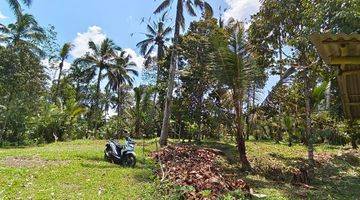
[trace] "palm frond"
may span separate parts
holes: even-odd
[[[21,14],[22,11],[21,6],[18,0],[7,0],[10,7],[14,12],[18,18],[19,17],[23,14]]]
[[[204,2],[204,10],[209,16],[213,16],[214,14],[212,6],[208,3],[206,2]]]
[[[187,0],[185,6],[186,4],[186,8],[188,12],[191,16],[196,16],[196,13],[193,7],[193,5],[192,0]]]
[[[168,27],[163,31],[162,36],[164,37],[168,36],[172,31],[172,28],[170,27]]]
[[[32,3],[32,0],[22,0],[22,1],[25,5],[29,7]]]
[[[153,51],[154,51],[155,47],[155,45],[152,45],[148,50],[145,55],[145,57],[146,57],[150,56]]]
[[[171,2],[171,0],[164,0],[157,8],[154,12],[154,14],[157,14],[163,11],[170,6]]]
[[[89,48],[97,55],[99,54],[99,50],[96,44],[94,43],[96,42],[90,41],[88,43]]]
[[[62,59],[66,59],[68,56],[73,47],[74,46],[70,43],[65,43],[61,49],[60,52],[60,56]]]
[[[152,35],[156,35],[157,34],[153,27],[149,25],[147,25],[147,29]]]
[[[194,5],[200,9],[201,10],[205,9],[204,8],[204,0],[194,0]]]
[[[166,20],[166,18],[168,13],[169,12],[165,11],[160,19],[160,21],[165,22]]]
[[[184,12],[183,5],[184,7],[183,3],[179,3],[181,4],[178,4],[177,11],[177,18],[175,23],[179,23],[178,24],[183,30],[185,27],[185,21]]]
[[[0,32],[4,33],[5,34],[11,33],[10,32],[10,30],[5,26],[1,24],[0,27]]]

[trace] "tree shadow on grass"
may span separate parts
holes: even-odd
[[[238,153],[235,146],[228,144],[216,142],[208,142],[201,145],[204,147],[217,149],[223,152],[223,155],[227,162],[222,167],[227,173],[231,173],[242,178],[250,184],[255,189],[265,189],[274,188],[278,190],[290,199],[299,198],[327,199],[331,198],[340,199],[354,199],[358,198],[360,187],[360,178],[356,176],[360,171],[360,158],[359,153],[349,152],[338,155],[327,153],[322,153],[316,154],[316,178],[311,184],[315,188],[307,188],[301,185],[295,185],[291,184],[294,176],[294,171],[307,166],[307,159],[302,157],[289,157],[273,152],[266,153],[260,157],[249,157],[253,170],[252,174],[250,175],[241,171],[238,162]],[[265,181],[251,176],[256,175],[265,178]],[[354,175],[347,174],[352,170]]]
[[[155,180],[154,180],[156,176],[152,174],[154,173],[153,172],[148,170],[148,169],[146,170],[136,170],[138,171],[134,173],[131,175],[135,178],[134,179],[140,182],[147,183],[154,183]]]
[[[230,164],[235,164],[239,163],[238,151],[237,150],[235,146],[225,143],[216,142],[210,141],[212,142],[207,142],[202,144],[202,147],[216,149],[222,152],[223,155],[229,163]]]
[[[306,198],[315,199],[354,199],[358,198],[360,189],[360,177],[356,176],[360,171],[360,157],[353,153],[348,152],[341,155],[338,155],[326,153],[320,153],[315,155],[316,166],[315,167],[315,179],[311,181],[310,185],[314,186],[314,189],[303,191],[299,193],[306,194]],[[273,153],[268,154],[285,165],[285,167],[275,168],[278,169],[277,173],[262,169],[263,173],[259,173],[268,179],[273,179],[274,181],[274,176],[267,176],[273,174],[277,174],[275,178],[284,175],[284,177],[286,182],[292,181],[292,173],[290,173],[285,169],[298,169],[307,165],[307,159],[299,157],[295,158],[289,158]],[[293,191],[285,190],[285,193],[291,196],[294,192]]]

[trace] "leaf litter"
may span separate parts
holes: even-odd
[[[226,192],[238,190],[242,191],[246,194],[250,194],[250,188],[244,180],[240,179],[235,179],[234,176],[227,174],[216,164],[216,160],[221,156],[222,152],[218,150],[187,145],[178,145],[174,146],[168,146],[156,152],[154,152],[150,155],[161,165],[160,169],[156,171],[157,175],[161,178],[169,180],[179,186],[191,186],[195,189],[185,192],[185,199],[216,199]],[[210,191],[210,194],[204,195],[204,191]]]

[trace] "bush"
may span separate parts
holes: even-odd
[[[29,117],[27,124],[27,134],[31,140],[33,140],[37,143],[49,142],[58,141],[56,140],[62,141],[70,139],[76,139],[84,136],[84,133],[86,130],[83,123],[81,123],[81,117],[87,110],[80,106],[73,100],[70,100],[64,105],[57,106],[57,105],[45,102],[43,102],[38,115],[34,117]]]

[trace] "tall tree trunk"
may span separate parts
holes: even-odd
[[[248,140],[250,136],[251,129],[250,118],[251,114],[250,109],[251,111],[251,104],[250,106],[251,98],[250,100],[251,96],[250,94],[251,92],[250,86],[251,87],[250,85],[247,89],[247,93],[246,106],[246,111],[245,118],[246,126],[246,130],[245,134],[246,136],[246,140]]]
[[[243,97],[243,91],[236,87],[236,88],[233,89],[233,98],[235,110],[235,114],[236,132],[236,138],[237,146],[240,158],[240,160],[244,169],[251,169],[251,167],[250,163],[247,158],[244,134],[243,119],[242,120],[243,109],[242,111],[243,103],[242,99]]]
[[[200,142],[202,138],[202,130],[203,126],[202,114],[203,96],[202,88],[198,88],[198,92],[196,99],[196,112],[195,117],[197,122],[198,128],[197,132],[196,137],[197,142]]]
[[[117,108],[117,114],[119,118],[122,114],[121,111],[122,110],[121,107],[122,106],[121,103],[122,103],[121,100],[122,97],[121,86],[118,86],[117,91],[117,96],[118,94],[117,99],[117,105],[118,103]]]
[[[91,109],[91,113],[90,115],[93,121],[93,126],[97,129],[99,128],[98,119],[99,121],[98,116],[100,113],[101,108],[99,106],[100,95],[101,89],[100,91],[101,84],[101,80],[102,72],[103,68],[101,67],[100,67],[98,76],[97,80],[96,91],[95,104],[93,108]]]
[[[331,86],[332,82],[330,81],[329,80],[329,84],[326,90],[325,96],[326,102],[326,108],[324,108],[328,111],[330,111],[331,99]]]
[[[162,51],[163,47],[163,46],[159,44],[158,46],[157,53],[157,70],[156,81],[155,90],[153,98],[154,105],[153,109],[154,123],[156,130],[157,134],[159,134],[158,131],[159,128],[158,123],[159,125],[158,117],[160,117],[161,116],[157,116],[157,103],[156,101],[159,91],[158,87],[160,82],[160,68],[159,61],[163,58],[164,52]]]
[[[97,80],[96,95],[95,104],[95,108],[98,109],[99,107],[100,94],[101,80],[102,72],[103,68],[101,67],[100,67],[98,76]]]
[[[279,28],[279,36],[278,40],[279,44],[279,65],[280,75],[280,79],[282,79],[284,75],[284,66],[282,61],[283,61],[282,47],[281,32]]]
[[[141,118],[140,104],[141,100],[141,99],[138,99],[136,103],[136,110],[135,108],[136,113],[135,128],[135,132],[137,137],[141,136],[140,135]],[[139,97],[141,98],[141,96]]]
[[[276,84],[271,90],[265,99],[262,103],[261,106],[267,106],[272,104],[273,99],[274,95],[279,88],[285,83],[286,79],[296,72],[296,68],[292,66],[288,69],[286,71],[283,75],[283,76]]]
[[[165,101],[164,113],[162,127],[160,139],[160,146],[166,146],[169,133],[170,118],[171,112],[171,108],[172,96],[175,84],[175,74],[177,69],[178,55],[177,48],[178,44],[178,40],[180,33],[180,21],[181,17],[177,11],[176,17],[174,38],[173,45],[174,46],[172,51],[171,60],[169,71],[169,77],[168,84],[167,93]],[[182,0],[178,0],[177,3],[177,10],[183,9],[182,8]]]
[[[308,69],[305,73],[305,89],[306,117],[306,135],[308,152],[309,170],[309,174],[308,172],[309,178],[313,178],[314,176],[314,169],[315,165],[314,156],[314,151],[312,135],[311,114],[311,100],[310,81],[309,74]]]
[[[59,73],[57,82],[56,93],[57,97],[61,96],[60,95],[60,90],[61,92],[60,87],[61,83],[61,79],[63,68],[64,61],[61,61],[60,65],[59,66]]]
[[[252,90],[252,109],[256,109],[255,108],[256,104],[255,106],[256,96],[256,86],[254,82]]]

